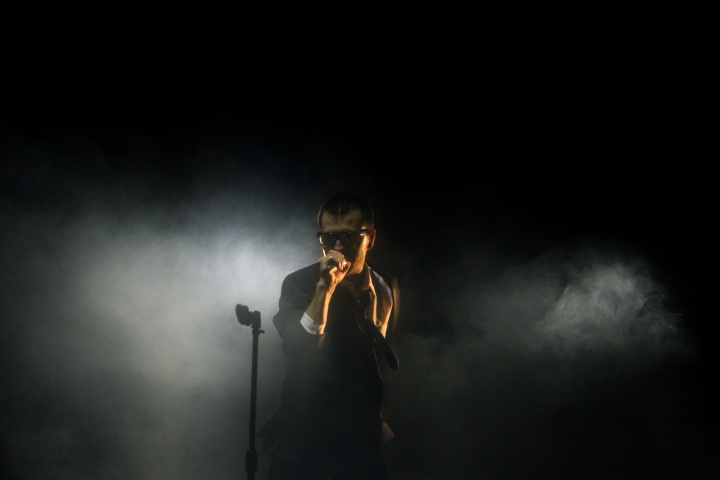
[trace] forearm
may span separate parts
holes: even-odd
[[[304,313],[313,321],[314,326],[305,325],[307,331],[311,331],[306,327],[310,327],[317,334],[323,335],[327,320],[327,315],[329,303],[332,295],[324,281],[319,281],[316,286],[314,295],[310,303]]]

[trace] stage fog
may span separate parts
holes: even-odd
[[[320,203],[336,189],[351,189],[367,196],[376,207],[378,237],[369,258],[397,275],[402,291],[402,310],[395,344],[401,367],[384,378],[398,418],[395,440],[386,448],[387,462],[396,480],[475,479],[577,479],[700,478],[717,465],[705,417],[706,393],[697,369],[703,358],[676,287],[696,280],[672,277],[660,246],[635,241],[631,219],[654,202],[635,187],[623,183],[625,198],[608,205],[605,219],[621,214],[623,227],[610,231],[594,225],[600,208],[585,212],[577,195],[591,174],[552,171],[553,200],[540,206],[549,178],[530,175],[521,182],[486,170],[476,183],[465,177],[469,172],[419,173],[419,180],[406,167],[362,172],[362,155],[329,143],[294,155],[292,146],[271,149],[272,142],[193,143],[189,149],[169,148],[148,137],[124,137],[113,145],[68,135],[37,143],[12,142],[3,187],[1,248],[2,252],[2,469],[7,479],[96,479],[163,478],[179,480],[243,478],[248,445],[252,333],[234,317],[236,303],[260,312],[264,331],[259,337],[258,426],[274,411],[285,362],[272,321],[284,275],[319,258],[315,218]],[[572,191],[563,203],[557,189],[565,184]],[[261,451],[259,472],[268,461]]]

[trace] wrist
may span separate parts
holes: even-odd
[[[306,312],[301,318],[300,322],[304,329],[309,333],[315,335],[321,335],[324,333],[325,323],[318,323],[311,318]]]

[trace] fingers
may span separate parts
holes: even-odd
[[[328,272],[336,269],[342,272],[346,271],[349,266],[349,263],[340,252],[334,251],[329,251],[325,257],[323,257],[319,260],[321,264],[321,269]]]

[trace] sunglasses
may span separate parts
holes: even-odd
[[[327,248],[333,248],[338,240],[346,247],[357,247],[362,241],[363,235],[367,235],[372,229],[364,229],[357,231],[329,232],[324,232],[320,231],[316,234],[322,247]]]

